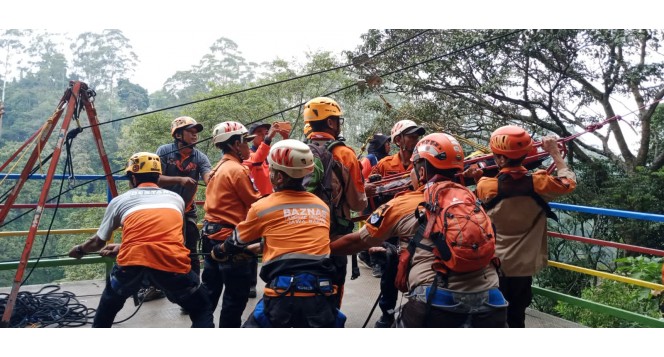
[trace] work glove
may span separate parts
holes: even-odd
[[[226,256],[227,255],[223,247],[224,243],[214,244],[210,253],[211,258],[217,261],[222,261]]]
[[[379,174],[371,174],[373,175],[369,175],[368,180],[370,182],[376,182],[382,180],[382,176]]]

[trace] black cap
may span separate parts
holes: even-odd
[[[391,140],[392,139],[388,136],[381,134],[374,134],[373,139],[369,142],[377,147],[380,147],[384,145],[386,142]]]
[[[248,131],[250,135],[254,134],[255,130],[259,128],[260,127],[265,127],[268,131],[271,127],[271,124],[267,123],[258,122],[253,124],[249,127]]]

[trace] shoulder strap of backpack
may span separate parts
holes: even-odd
[[[509,174],[500,173],[497,178],[498,180],[498,192],[496,196],[487,202],[483,204],[485,209],[487,211],[493,208],[502,200],[506,198],[520,196],[527,196],[532,198],[544,211],[547,217],[552,219],[558,222],[558,217],[552,210],[549,204],[538,194],[534,191],[533,176],[529,174],[515,181]]]

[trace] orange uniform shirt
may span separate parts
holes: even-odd
[[[268,195],[273,192],[273,188],[269,178],[269,166],[266,159],[269,153],[270,146],[262,142],[255,151],[253,149],[249,159],[244,161],[243,163],[250,171],[250,175],[253,180],[254,184],[261,194],[262,195]]]
[[[366,181],[371,173],[372,168],[370,160],[366,157],[363,157],[360,161],[362,175],[364,180]]]
[[[247,212],[252,204],[261,197],[260,193],[254,186],[249,176],[249,170],[241,164],[239,160],[230,154],[224,154],[213,175],[208,182],[206,190],[206,197],[204,208],[206,212],[204,218],[209,222],[235,226],[245,219]],[[224,228],[211,239],[223,240],[230,236],[233,230],[229,228]]]
[[[379,174],[384,177],[387,176],[403,173],[410,171],[413,167],[412,162],[409,162],[407,168],[404,168],[401,158],[400,153],[396,153],[396,154],[388,156],[380,160],[371,170],[371,174]]]
[[[113,229],[123,226],[122,242],[117,259],[118,266],[143,266],[163,271],[186,274],[191,269],[189,251],[184,245],[183,227],[184,202],[178,194],[168,190],[159,188],[156,184],[144,183],[137,188],[132,189],[123,194],[116,197],[109,203],[96,235],[102,240],[107,241],[112,237]]]
[[[238,242],[246,244],[259,238],[264,237],[263,266],[267,267],[274,262],[291,258],[298,259],[319,260],[329,257],[330,253],[329,241],[330,213],[326,204],[316,196],[304,191],[283,190],[272,194],[254,203],[247,214],[246,220],[240,223],[236,229]]]

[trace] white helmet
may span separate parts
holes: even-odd
[[[402,134],[407,134],[416,133],[421,136],[425,134],[425,129],[417,125],[414,121],[410,120],[399,120],[393,127],[391,131],[391,139],[394,144],[395,142],[395,137]]]
[[[282,171],[292,178],[301,178],[314,171],[314,158],[309,146],[297,140],[289,139],[284,139],[271,146],[267,160],[271,169]]]
[[[213,142],[215,145],[219,143],[223,143],[229,140],[232,136],[237,135],[242,135],[245,140],[251,139],[246,137],[248,133],[247,128],[242,124],[238,122],[232,121],[226,121],[216,125],[213,129]]]

